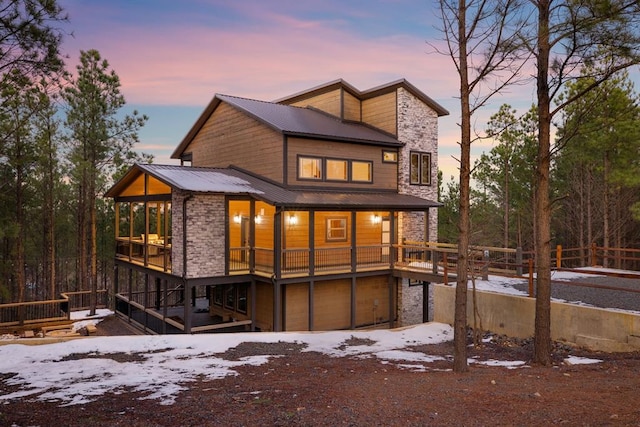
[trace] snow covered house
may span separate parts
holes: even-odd
[[[386,327],[419,323],[426,320],[424,287],[411,285],[409,278],[430,280],[428,272],[415,277],[402,269],[407,257],[401,243],[405,241],[437,241],[437,150],[438,118],[449,112],[404,79],[362,92],[341,79],[273,102],[216,94],[172,155],[181,165],[136,164],[105,194],[116,201],[116,312],[146,330],[155,333],[196,332],[237,329],[263,331],[324,330],[379,326]]]

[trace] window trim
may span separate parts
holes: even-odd
[[[409,159],[409,183],[412,185],[429,186],[432,184],[431,175],[432,168],[431,157],[432,156],[430,152],[411,151]],[[425,158],[428,169],[426,175],[424,172]],[[417,159],[417,166],[414,167],[413,161],[415,156]],[[416,172],[416,179],[414,179],[414,172]]]
[[[351,160],[347,159],[339,158],[325,158],[324,161],[325,165],[324,167],[325,175],[324,179],[329,182],[349,182],[350,180],[351,164]],[[337,162],[345,162],[346,170],[346,174],[344,179],[328,178],[329,168],[328,163],[332,161]]]
[[[357,183],[373,183],[373,163],[372,161],[360,160],[351,160],[350,163],[350,182]],[[367,180],[358,180],[354,179],[353,173],[355,168],[353,166],[354,163],[357,163],[368,164],[369,168],[369,179]]]
[[[382,162],[385,163],[398,163],[398,151],[386,150],[382,150]]]
[[[344,242],[348,241],[348,216],[342,216],[340,217],[327,217],[325,225],[326,225],[325,241],[328,242]],[[334,230],[344,230],[344,236],[338,237],[332,237],[330,232]],[[331,224],[332,221],[340,221],[344,225],[340,227],[332,227]]]
[[[316,156],[298,155],[297,158],[297,180],[319,181],[323,181],[325,176],[325,172],[323,169],[324,165],[324,161],[323,157]],[[307,177],[302,175],[303,169],[300,162],[305,159],[308,160],[315,160],[319,162],[319,177]]]

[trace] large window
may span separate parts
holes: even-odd
[[[298,179],[309,180],[335,181],[340,182],[373,183],[373,162],[369,161],[305,156],[298,156],[298,169],[297,171]]]
[[[411,152],[410,157],[410,183],[416,185],[431,185],[431,153]]]
[[[298,157],[298,177],[302,179],[322,179],[322,158],[304,157]]]

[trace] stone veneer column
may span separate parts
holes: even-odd
[[[187,278],[219,276],[224,274],[225,258],[225,200],[224,195],[194,194],[187,201],[186,209],[187,217]],[[183,201],[188,194],[174,190],[172,197],[172,272],[176,275],[183,276]]]
[[[399,193],[411,195],[437,202],[438,142],[438,113],[432,109],[405,89],[399,88],[397,94],[398,128],[398,139],[406,145],[399,152],[398,177],[398,183]],[[425,228],[425,216],[423,212],[402,213],[400,224],[401,236],[410,240],[423,241],[427,238],[433,241],[437,241],[437,208],[430,208],[428,218],[429,224]],[[422,286],[416,286],[408,287],[408,279],[402,279],[398,300],[399,320],[400,325],[408,325],[422,323],[423,317],[423,291]],[[410,185],[410,151],[419,151],[431,154],[431,185]],[[432,295],[428,295],[429,305],[432,306]]]

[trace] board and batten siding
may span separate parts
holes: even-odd
[[[291,137],[287,139],[287,159],[288,165],[287,176],[288,184],[311,187],[328,188],[347,188],[397,190],[397,163],[382,163],[382,147],[323,140],[316,140]],[[303,180],[298,179],[298,167],[297,163],[299,155],[335,159],[372,161],[373,167],[373,183],[367,183]]]
[[[341,92],[340,88],[335,90],[331,91],[307,98],[288,105],[305,108],[309,106],[319,110],[323,111],[336,117],[341,117]]]
[[[363,122],[387,132],[393,135],[397,135],[397,122],[396,118],[397,114],[396,109],[397,104],[396,97],[396,91],[392,92],[368,99],[362,101],[362,122]]]
[[[282,168],[283,140],[282,134],[276,131],[225,103],[221,102],[184,151],[192,154],[192,165],[202,167],[218,167],[223,168],[232,165],[259,173],[268,178],[277,182],[282,182],[283,176]]]

